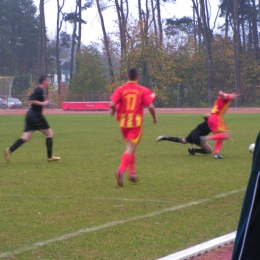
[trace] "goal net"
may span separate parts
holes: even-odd
[[[12,76],[0,76],[0,97],[6,98],[11,96],[12,87],[14,78],[16,77]]]
[[[0,76],[0,109],[7,108],[8,108],[7,104],[8,102],[8,98],[12,97],[11,96],[12,88],[13,84],[14,76]]]

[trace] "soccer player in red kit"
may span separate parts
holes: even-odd
[[[156,124],[157,120],[155,110],[153,103],[155,96],[149,89],[142,86],[138,85],[139,75],[137,69],[131,68],[128,73],[128,82],[116,89],[111,98],[110,106],[111,110],[110,112],[113,117],[117,111],[117,120],[123,136],[125,140],[126,144],[126,150],[122,156],[120,165],[116,173],[117,182],[119,186],[123,186],[123,174],[129,166],[129,179],[134,182],[138,181],[137,180],[137,176],[135,170],[135,153],[136,147],[140,141],[142,133],[143,125],[143,111],[145,106],[147,106],[153,118],[153,123]]]
[[[218,97],[214,104],[213,108],[212,108],[210,117],[208,119],[208,125],[213,134],[212,136],[202,137],[201,136],[201,141],[202,143],[208,140],[216,140],[215,147],[215,153],[214,158],[217,159],[224,159],[224,157],[220,155],[220,151],[223,143],[223,140],[229,139],[228,128],[225,122],[223,117],[226,111],[230,105],[232,100],[236,100],[239,98],[240,94],[236,89],[232,89],[230,94],[223,92],[224,91],[219,91]]]

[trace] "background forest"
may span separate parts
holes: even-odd
[[[40,0],[40,4],[37,8],[32,0],[1,0],[0,5],[0,76],[16,76],[14,83],[13,91],[16,95],[25,94],[29,86],[29,80],[35,80],[40,74],[57,75],[57,92],[60,93],[65,83],[69,93],[66,99],[73,100],[83,99],[85,95],[107,99],[114,89],[125,82],[125,76],[129,67],[137,67],[140,71],[141,77],[140,84],[152,89],[158,96],[156,105],[160,107],[184,107],[211,106],[219,89],[227,91],[235,87],[241,91],[242,97],[236,105],[241,106],[260,106],[260,76],[259,27],[260,19],[259,0],[219,0],[217,17],[211,17],[210,7],[210,0],[190,0],[193,13],[192,17],[185,16],[181,18],[171,17],[162,17],[162,9],[165,3],[171,3],[174,9],[175,0],[131,0],[136,2],[136,18],[129,14],[129,0],[57,0],[56,35],[53,39],[49,37],[45,22],[45,4],[47,0]],[[82,42],[82,26],[88,22],[85,13],[86,9],[92,9],[98,14],[103,33],[102,40],[86,46]],[[108,9],[112,9],[117,13],[116,30],[112,33],[107,33],[106,22],[102,14]],[[70,81],[62,82],[60,60],[70,61]],[[74,7],[74,11],[67,13],[63,11],[65,1],[70,1]],[[70,23],[73,29],[71,33],[64,31],[64,23]],[[221,18],[222,26],[216,26],[216,20]]]

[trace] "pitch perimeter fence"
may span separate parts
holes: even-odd
[[[109,101],[110,99],[111,94],[65,94],[49,93],[48,98],[50,102],[50,104],[45,108],[61,108],[62,106],[62,102],[86,102],[105,101]],[[28,95],[12,95],[12,97],[10,98],[4,97],[0,97],[0,108],[3,109],[24,109],[28,108],[29,104],[28,99],[29,101],[29,99]]]
[[[50,108],[53,109],[62,107],[62,102],[96,102],[109,101],[111,94],[107,93],[103,94],[76,94],[64,93],[60,94],[56,93],[49,93],[48,96],[50,103],[46,108]],[[28,100],[29,96],[24,94],[25,95],[14,95],[10,98],[5,97],[0,95],[0,109],[25,109],[29,107],[29,103]],[[207,104],[198,106],[199,105],[190,105],[186,106],[183,103],[183,106],[179,106],[173,99],[171,103],[163,104],[158,96],[154,102],[155,106],[159,108],[186,108],[184,107],[192,108],[190,107],[199,108],[208,108]],[[250,105],[237,104],[236,102],[232,102],[231,107],[260,107],[260,105],[255,104],[251,103]]]

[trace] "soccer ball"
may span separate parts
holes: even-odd
[[[248,148],[249,152],[253,154],[254,153],[255,143],[251,144],[250,145]]]

